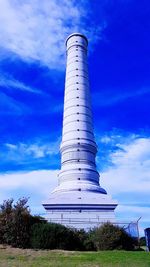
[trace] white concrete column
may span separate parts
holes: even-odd
[[[88,42],[85,36],[81,34],[76,33],[69,36],[66,42],[67,54],[66,83],[65,84],[64,110],[63,123],[63,131],[61,147],[60,149],[61,153],[61,170],[59,174],[59,185],[53,192],[83,191],[98,192],[104,194],[107,192],[99,186],[99,174],[96,169],[95,160],[97,149],[94,137],[93,128],[91,107],[90,94],[89,81],[87,57],[87,50]]]

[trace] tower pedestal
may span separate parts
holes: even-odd
[[[111,197],[106,194],[93,193],[89,192],[75,192],[74,194],[69,192],[70,193],[53,193],[49,199],[44,206],[47,212],[47,217],[48,221],[63,224],[67,226],[78,228],[82,228],[87,229],[99,226],[103,222],[108,221],[115,222],[115,217],[114,210],[116,207],[116,202],[111,199]]]

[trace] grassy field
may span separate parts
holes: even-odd
[[[93,252],[80,252],[58,251],[60,250],[52,251],[47,251],[26,249],[26,250],[12,248],[0,246],[0,267],[59,267],[91,267],[89,266],[96,267],[150,267],[150,253],[144,252],[133,252],[115,251]]]

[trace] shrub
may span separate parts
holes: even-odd
[[[32,248],[45,249],[54,249],[58,248],[61,249],[66,248],[66,240],[69,238],[66,236],[67,228],[61,225],[52,223],[47,223],[45,224],[34,224],[31,229],[31,244]]]
[[[135,246],[135,239],[126,233],[124,229],[119,227],[120,226],[115,226],[112,224],[108,222],[106,223],[105,223],[101,226],[102,227],[96,228],[92,231],[91,232],[91,238],[93,241],[97,250],[112,250],[116,249],[133,250]]]
[[[87,232],[83,229],[77,230],[74,229],[74,231],[76,235],[80,241],[80,250],[85,251],[95,251],[96,249],[96,248],[93,241],[90,236],[89,232]]]
[[[34,224],[31,229],[31,244],[32,248],[45,249],[56,249],[77,250],[86,250],[86,243],[84,244],[85,243],[87,239],[87,235],[85,231],[83,230],[77,231],[79,230],[70,229],[60,224],[51,223],[47,223],[45,224]]]
[[[140,238],[140,246],[146,246],[146,240],[144,236]]]

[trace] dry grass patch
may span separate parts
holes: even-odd
[[[136,252],[114,251],[87,252],[66,251],[60,250],[42,250],[24,249],[14,248],[7,246],[0,245],[0,267],[150,267],[150,254],[145,252]]]

